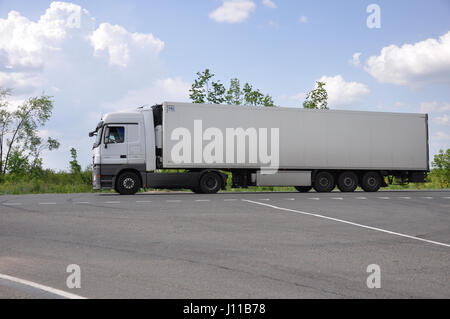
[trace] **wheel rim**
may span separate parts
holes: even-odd
[[[354,186],[355,184],[354,179],[348,176],[344,178],[343,183],[345,187],[350,188]]]
[[[208,188],[209,189],[215,189],[217,187],[218,183],[217,179],[212,176],[211,176],[206,179],[205,184]]]
[[[367,184],[371,187],[372,187],[376,186],[377,182],[376,178],[374,177],[369,177],[367,180]]]
[[[124,179],[123,184],[124,188],[128,189],[132,189],[135,185],[135,181],[131,178],[129,177]]]
[[[326,177],[322,177],[321,179],[320,177],[319,184],[320,186],[324,187],[328,187],[330,183],[330,182]]]

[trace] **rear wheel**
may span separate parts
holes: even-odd
[[[351,171],[347,171],[340,174],[338,180],[338,184],[337,182],[338,187],[341,192],[354,192],[356,189],[358,185],[358,179],[357,175],[353,172]]]
[[[364,191],[369,192],[377,192],[381,186],[382,184],[382,178],[378,172],[375,172],[371,171],[373,172],[368,172],[364,174],[362,178],[361,185]]]
[[[199,189],[202,193],[207,194],[211,194],[216,193],[221,189],[222,183],[221,177],[217,174],[213,172],[208,172],[204,174],[201,176],[199,184]]]
[[[312,188],[312,186],[297,186],[295,187],[298,192],[305,193],[309,192]]]
[[[319,172],[315,177],[314,181],[313,186],[316,191],[321,193],[326,192],[330,192],[334,189],[335,185],[335,181],[333,176],[330,172],[322,171],[324,172]]]
[[[141,187],[140,182],[139,176],[136,173],[132,172],[126,172],[121,174],[120,174],[117,180],[115,189],[119,194],[124,195],[133,195],[137,193]]]

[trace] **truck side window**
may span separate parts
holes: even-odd
[[[125,138],[124,135],[124,127],[109,127],[108,143],[124,143]]]

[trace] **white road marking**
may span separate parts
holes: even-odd
[[[294,198],[287,198],[285,200],[289,201],[293,201],[296,199]]]
[[[166,202],[179,202],[182,200],[166,200]]]
[[[320,198],[310,198],[308,199],[315,200],[320,200]]]
[[[198,200],[194,200],[197,202],[208,202],[211,200],[207,199],[202,199]]]
[[[398,197],[401,199],[411,199],[411,197]]]
[[[334,221],[351,225],[380,232],[416,240],[434,244],[450,248],[450,244],[429,240],[410,235],[404,234],[383,229],[356,223],[345,220],[340,219],[314,213],[305,212],[297,210],[291,209],[254,201],[250,200],[242,199],[242,201],[264,206],[275,209],[284,211],[293,212],[299,214],[316,217],[320,218]]]
[[[122,202],[119,201],[108,201],[104,203],[108,204],[117,204]]]
[[[224,201],[237,201],[237,199],[224,199]]]
[[[364,200],[368,199],[365,197],[355,197],[355,199]]]
[[[22,203],[3,203],[3,205],[12,206],[22,205]]]
[[[391,198],[389,197],[376,197],[379,199],[388,200]]]
[[[149,203],[153,201],[148,200],[146,201],[136,201],[136,203]]]
[[[433,199],[433,197],[423,197],[421,198],[428,199]]]
[[[56,203],[54,202],[43,202],[39,203],[39,205],[56,205]]]
[[[90,204],[90,202],[75,202],[75,204]]]
[[[260,200],[265,201],[270,201],[270,199],[266,198],[262,199],[258,199]]]
[[[84,297],[57,289],[26,280],[11,276],[3,274],[0,274],[0,279],[6,280],[14,282],[41,290],[48,292],[52,294],[56,295],[70,299],[86,299],[88,298]]]
[[[343,200],[343,198],[341,197],[335,197],[337,198],[332,198],[330,199],[337,200]]]
[[[441,197],[444,199],[450,199],[450,197]]]

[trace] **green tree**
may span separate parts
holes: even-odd
[[[225,103],[233,105],[238,105],[267,106],[274,106],[273,98],[269,95],[265,95],[257,89],[255,91],[252,86],[246,82],[242,89],[241,88],[240,81],[236,78],[230,79],[230,85],[228,89],[219,81],[215,82],[210,80],[215,76],[207,68],[205,71],[197,73],[197,79],[195,79],[190,90],[190,98],[193,103],[205,103],[220,104]]]
[[[27,155],[24,155],[20,152],[16,150],[13,150],[10,157],[9,162],[7,173],[18,176],[23,176],[27,174],[30,170],[30,168],[29,159]]]
[[[70,166],[71,173],[75,175],[79,175],[81,172],[81,165],[78,163],[77,158],[77,153],[76,149],[72,147],[70,150],[72,160],[69,162]]]
[[[437,176],[439,184],[441,188],[448,188],[450,185],[450,149],[448,149],[444,152],[445,151],[441,149],[438,154],[437,153],[434,157],[434,161],[432,163],[433,168],[433,173]]]
[[[305,108],[312,109],[329,109],[328,106],[328,94],[325,88],[323,87],[327,84],[326,83],[318,81],[316,83],[316,88],[311,91],[307,94],[306,99],[303,104],[304,109]]]
[[[50,96],[43,95],[39,97],[33,97],[28,99],[14,110],[10,110],[7,97],[11,94],[11,90],[0,89],[0,175],[6,174],[11,157],[14,151],[20,152],[23,156],[32,157],[34,162],[40,162],[38,157],[42,150],[43,140],[38,135],[38,131],[49,119],[51,115],[53,107],[53,102]],[[47,141],[48,149],[55,149],[60,146],[55,139],[49,138]]]

